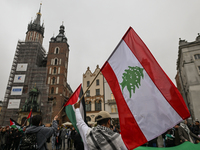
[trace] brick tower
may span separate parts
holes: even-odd
[[[69,98],[72,93],[72,91],[67,83],[68,62],[69,54],[69,46],[67,42],[67,38],[65,37],[64,32],[65,27],[62,24],[60,27],[59,33],[56,37],[52,37],[50,41],[48,54],[47,59],[47,70],[48,68],[47,77],[47,83],[49,86],[49,92],[48,99],[52,100],[53,102],[53,108],[52,117],[54,117],[60,110],[64,104],[67,99]],[[59,124],[66,121],[65,120],[65,114],[63,110],[59,115]]]

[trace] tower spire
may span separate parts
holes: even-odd
[[[41,11],[41,7],[42,3],[40,3],[40,7],[38,12],[37,15],[37,16],[33,23],[39,25],[40,25]]]

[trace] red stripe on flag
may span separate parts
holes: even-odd
[[[115,96],[117,105],[118,107],[118,111],[120,123],[121,135],[124,142],[128,149],[133,149],[147,142],[147,140],[139,127],[135,119],[126,103],[121,91],[117,78],[109,63],[107,61],[102,68],[102,70],[101,70],[108,83],[109,84],[112,91]]]
[[[159,90],[168,102],[176,111],[180,116],[183,119],[189,118],[190,114],[184,101],[180,93],[173,83],[159,65],[147,47],[134,30],[130,27],[126,34],[124,35],[123,39],[127,45],[131,50],[135,56],[141,64],[146,71],[149,76]]]
[[[78,100],[81,88],[81,84],[82,85],[81,83],[79,86],[69,99],[65,104],[64,107],[70,104],[71,105],[75,104],[77,101]]]

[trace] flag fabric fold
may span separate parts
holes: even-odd
[[[181,95],[178,90],[172,82],[159,65],[149,50],[134,30],[130,27],[107,61],[106,61],[101,70],[113,93],[114,94],[118,109],[120,124],[122,138],[124,142],[128,149],[132,149],[137,147],[158,136],[165,132],[166,130],[171,128],[182,120],[188,118],[190,115],[188,110]]]
[[[22,131],[21,126],[21,125],[16,122],[16,121],[11,118],[10,119],[10,127],[15,128],[16,128],[21,131]]]
[[[69,119],[74,127],[77,131],[78,133],[79,131],[76,125],[76,120],[75,111],[74,104],[77,103],[82,96],[83,94],[82,86],[81,86],[82,84],[79,85],[79,86],[69,99],[65,104],[64,107],[65,107],[65,111]],[[86,116],[85,105],[85,101],[84,97],[81,99],[80,108],[79,107],[81,114],[84,121],[86,122]]]
[[[31,109],[29,114],[27,118],[27,120],[30,124],[31,123],[32,111],[32,109]]]

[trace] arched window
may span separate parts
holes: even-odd
[[[194,56],[195,60],[200,59],[200,54],[195,54]]]
[[[56,57],[55,61],[55,65],[59,64],[58,63],[58,59]]]
[[[53,77],[52,80],[52,84],[55,84],[55,77]]]
[[[50,84],[50,77],[48,77],[48,84]]]
[[[58,74],[60,74],[60,66],[58,69]]]
[[[58,94],[58,87],[56,87],[56,94]]]
[[[51,94],[55,93],[54,92],[54,87],[52,87],[51,90]]]
[[[101,111],[101,101],[100,100],[96,100],[95,103],[95,111]]]
[[[56,47],[54,53],[55,54],[59,54],[59,49],[60,48]]]
[[[59,84],[59,75],[57,78],[57,84]]]
[[[50,66],[49,70],[49,74],[51,74],[51,72],[52,68]]]
[[[56,67],[54,67],[53,74],[56,74]]]
[[[86,107],[86,111],[91,111],[91,101],[87,102],[86,101],[85,109]]]

